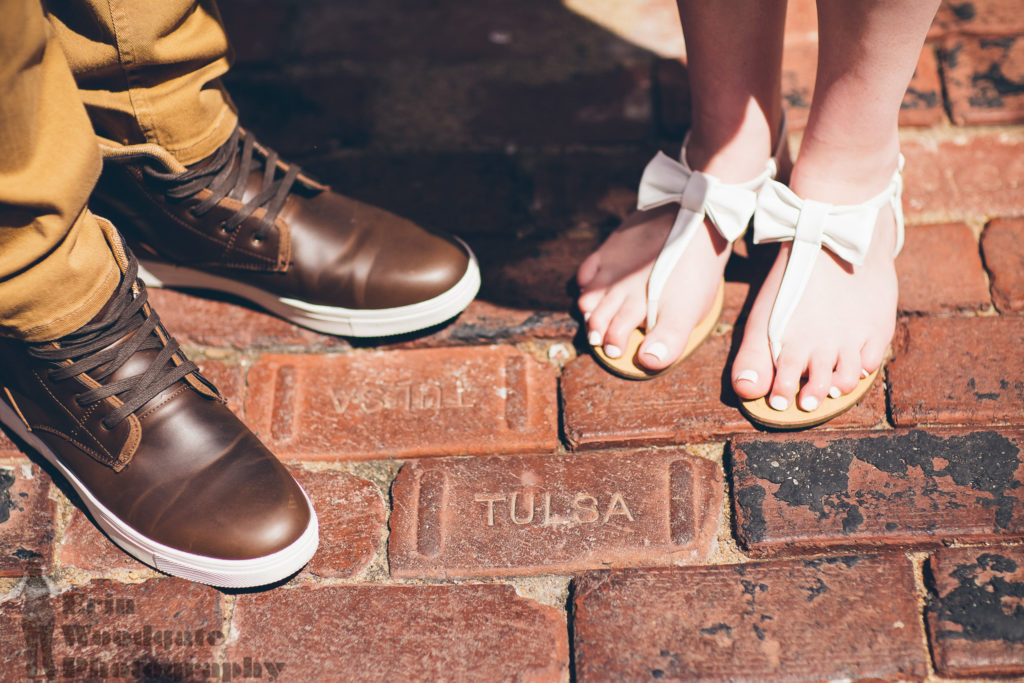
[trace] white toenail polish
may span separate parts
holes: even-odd
[[[653,356],[659,360],[664,361],[667,354],[667,347],[662,342],[657,342],[650,345],[646,348],[645,353]]]
[[[735,381],[744,381],[752,383],[757,383],[759,376],[757,372],[751,369],[745,369],[736,375]]]
[[[870,374],[866,369],[862,369],[862,372],[861,377],[864,378],[868,377]]]
[[[776,395],[770,397],[768,403],[771,408],[777,411],[785,411],[788,406],[788,401],[784,397]]]
[[[599,332],[595,331],[591,331],[588,336],[588,341],[591,346],[600,346],[602,342],[603,337]]]
[[[806,412],[810,412],[816,409],[819,405],[819,401],[814,397],[810,396],[807,396],[800,400],[800,409]]]
[[[585,322],[589,321],[591,314],[588,310],[587,312],[583,312],[583,318],[584,322]]]
[[[841,390],[837,387],[834,386],[830,388],[828,394],[830,398],[836,399],[840,398],[842,394]]]
[[[622,351],[617,347],[613,345],[605,345],[604,350],[605,354],[610,358],[614,359],[618,358],[622,355]]]

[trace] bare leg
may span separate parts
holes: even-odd
[[[687,153],[688,165],[730,183],[747,182],[762,172],[775,142],[780,116],[780,77],[785,1],[727,0],[710,3],[693,0],[679,0],[679,8],[687,44],[688,66],[693,105],[693,121]],[[646,286],[651,267],[667,237],[678,205],[632,214],[602,246],[582,263],[577,274],[582,293],[578,303],[586,318],[591,343],[603,345],[608,356],[616,357],[625,344],[630,332],[642,324],[646,316]],[[655,328],[648,333],[638,357],[642,364],[654,371],[666,367],[679,357],[693,328],[710,310],[732,247],[711,226],[705,225],[675,268],[666,285]]]
[[[898,151],[898,116],[901,100],[911,78],[938,0],[818,0],[820,42],[817,77],[809,121],[789,185],[799,197],[840,205],[859,204],[885,189],[896,168]],[[768,394],[771,406],[781,408],[797,399],[804,410],[813,410],[834,387],[844,394],[855,388],[863,370],[872,371],[880,365],[896,324],[897,282],[893,260],[895,222],[890,209],[881,210],[875,229],[866,264],[854,268],[822,250],[804,295],[786,330],[780,356],[774,367],[767,339],[768,320],[789,254],[789,244],[784,244],[753,306],[732,371],[733,385],[738,395],[748,400]],[[809,378],[797,397],[801,376]]]

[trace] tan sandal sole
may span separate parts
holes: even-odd
[[[798,429],[814,426],[825,422],[845,412],[855,406],[864,395],[869,391],[880,372],[881,367],[859,381],[853,391],[836,399],[826,396],[819,407],[812,411],[802,411],[795,403],[783,411],[774,410],[767,404],[767,396],[747,401],[741,401],[740,409],[750,420],[762,426],[777,429]]]
[[[637,380],[649,380],[670,371],[695,351],[714,329],[721,315],[724,304],[724,279],[718,290],[711,310],[698,324],[691,333],[686,346],[679,359],[664,369],[656,371],[650,370],[638,364],[636,357],[639,349],[645,338],[645,332],[638,328],[632,331],[622,355],[615,359],[608,357],[601,346],[592,346],[592,351],[596,359],[609,371],[623,378]]]

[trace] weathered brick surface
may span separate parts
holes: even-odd
[[[986,266],[991,280],[991,289],[993,301],[1000,312],[1018,312],[1024,310],[1024,219],[998,219],[991,222],[982,234],[981,243]]]
[[[1024,36],[988,37],[953,36],[945,39],[943,53],[945,81],[953,122],[960,124],[1003,124],[1024,122]]]
[[[783,681],[835,679],[921,679],[927,674],[926,653],[914,589],[913,570],[908,559],[901,557],[850,557],[727,566],[640,570],[614,570],[590,573],[577,580],[573,609],[575,671],[579,681],[668,679],[677,680]]]
[[[955,677],[1024,676],[1024,644],[1020,635],[1024,629],[1024,608],[1020,605],[1024,592],[1024,551],[1019,547],[995,547],[944,549],[930,558],[929,565],[933,593],[927,612],[930,639],[936,671],[941,675]]]
[[[26,609],[42,633],[52,633],[52,653],[55,677],[63,679],[194,680],[221,677],[217,657],[226,639],[220,597],[216,590],[178,579],[159,579],[137,584],[128,584],[99,580],[61,591],[59,596],[26,603],[23,595],[17,600],[0,603],[0,646],[0,679],[21,681],[26,674],[29,653],[23,633],[22,617]],[[45,597],[47,586],[40,582],[33,591]]]
[[[988,36],[1013,35],[1024,33],[1024,17],[1016,0],[947,0],[940,5],[934,20],[930,37],[951,33]]]
[[[48,498],[51,485],[50,478],[36,465],[10,451],[6,452],[0,451],[0,576],[20,576],[25,571],[26,561],[39,557],[48,568],[52,559],[54,530],[53,525],[54,503]]]
[[[245,370],[239,363],[227,362],[216,360],[204,359],[196,362],[202,374],[215,385],[220,393],[226,400],[228,406],[238,415],[242,414]]]
[[[480,296],[490,300],[519,306],[529,309],[552,311],[576,311],[575,299],[578,292],[575,276],[580,263],[600,244],[597,240],[560,238],[541,242],[518,240],[513,243],[503,240],[482,244],[478,252],[485,282]]]
[[[494,152],[467,153],[463,152],[405,152],[400,154],[363,153],[340,156],[307,164],[310,170],[341,193],[382,208],[431,228],[467,237],[483,234],[507,234],[520,232],[529,222],[529,180],[522,174],[516,156]]]
[[[122,569],[135,570],[145,570],[146,566],[122,550],[111,541],[104,534],[84,513],[81,509],[76,507],[72,514],[64,535],[59,551],[58,558],[61,565],[94,572],[105,572]]]
[[[978,310],[988,307],[990,300],[984,271],[975,237],[964,223],[907,227],[904,247],[896,261],[899,284],[899,310],[903,312],[943,312],[963,310]]]
[[[981,216],[1012,216],[1024,213],[1024,136],[1017,131],[1004,134],[973,134],[939,140],[917,139],[904,142],[901,149],[906,157],[904,203],[908,220],[912,222],[937,214],[960,217]]]
[[[906,321],[900,350],[888,367],[891,415],[897,426],[929,424],[975,424],[1024,423],[1024,365],[1020,352],[1024,345],[1024,319],[1014,316],[967,318],[925,318]]]
[[[947,542],[978,542],[1024,538],[1024,501],[1023,432],[977,428],[967,430],[899,431],[816,434],[770,435],[732,440],[730,447],[732,487],[736,533],[744,548],[757,555],[808,553],[824,550],[879,547],[927,546]]]
[[[790,131],[802,130],[806,125],[813,96],[818,48],[816,33],[812,39],[795,39],[787,41],[784,48],[782,80],[783,103],[787,111],[788,126]],[[933,49],[929,46],[922,51],[912,79],[902,102],[899,120],[900,126],[931,126],[940,123],[944,119],[941,81],[939,77],[937,60]]]
[[[233,662],[252,652],[262,660],[285,663],[284,673],[286,680],[509,680],[562,681],[568,675],[568,648],[565,618],[557,609],[518,597],[510,585],[358,585],[323,587],[304,586],[240,596],[233,616],[232,629],[239,634],[226,653]]]
[[[696,442],[726,435],[757,431],[740,412],[724,368],[729,354],[729,336],[713,335],[689,358],[670,372],[651,380],[639,382],[618,378],[605,370],[588,354],[571,361],[563,371],[561,382],[566,436],[572,446],[582,448],[636,443],[646,445]],[[872,427],[885,420],[884,389],[880,381],[855,408],[827,423],[827,428]]]
[[[323,460],[504,453],[551,450],[557,442],[555,370],[510,347],[480,347],[361,353],[345,355],[264,355],[249,371],[246,416],[250,424],[280,458]]]
[[[367,480],[342,472],[295,470],[291,471],[309,495],[319,518],[320,532],[320,544],[316,554],[304,571],[318,576],[332,578],[351,578],[359,575],[376,555],[382,543],[386,515],[384,501],[377,486]]]
[[[679,450],[605,453],[583,456],[424,460],[404,467],[394,485],[389,550],[392,574],[399,577],[447,577],[569,572],[607,566],[648,566],[700,563],[708,559],[717,532],[721,505],[721,474],[714,463]]]
[[[599,143],[615,143],[643,140],[651,133],[652,125],[650,68],[647,63],[636,66],[622,66],[598,73],[575,74],[568,79],[536,84],[514,81],[481,83],[470,96],[478,106],[478,112],[469,125],[474,138],[490,144]]]

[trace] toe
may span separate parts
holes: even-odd
[[[869,373],[873,372],[881,366],[885,351],[888,341],[870,340],[864,344],[861,350],[860,357],[863,369]]]
[[[577,282],[581,289],[586,289],[598,273],[600,266],[600,252],[596,251],[589,256],[582,262],[578,268],[576,277]]]
[[[642,322],[644,313],[643,302],[632,297],[627,297],[613,317],[608,326],[604,336],[604,350],[608,356],[614,358],[619,356],[621,351],[626,349],[630,335]]]
[[[792,404],[800,386],[800,380],[807,368],[809,359],[806,351],[792,347],[784,347],[776,365],[775,374],[768,400],[769,405],[776,410],[784,410]]]
[[[862,362],[859,350],[853,347],[846,347],[840,350],[835,370],[833,374],[832,385],[838,389],[840,395],[845,395],[854,390],[861,378]]]
[[[808,412],[815,410],[821,403],[831,388],[835,363],[835,354],[820,352],[811,356],[808,366],[807,381],[799,392],[798,403],[801,410]]]
[[[741,345],[732,366],[732,387],[739,397],[746,400],[755,399],[766,395],[771,385],[773,377],[773,365],[766,335],[762,326],[759,333],[751,331],[754,324],[748,322]]]
[[[664,315],[659,317],[658,324],[647,336],[639,351],[638,357],[643,366],[652,370],[661,370],[676,362],[686,349],[694,324],[690,316],[686,316],[680,312],[675,312],[673,316]]]
[[[606,293],[590,311],[586,313],[587,317],[588,343],[593,346],[603,344],[609,327],[620,307],[625,297],[621,292],[613,290]]]

